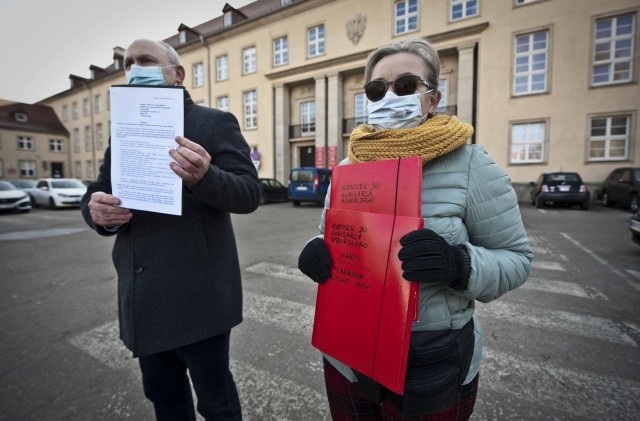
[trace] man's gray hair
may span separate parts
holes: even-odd
[[[181,65],[180,57],[176,50],[169,44],[164,41],[158,41],[158,43],[166,49],[169,56],[170,62],[171,64],[176,65]]]
[[[424,61],[425,67],[425,74],[423,75],[430,88],[438,89],[440,65],[439,55],[436,50],[429,41],[421,38],[412,38],[404,41],[383,46],[373,51],[367,58],[365,69],[365,84],[371,81],[371,74],[373,69],[378,62],[385,57],[395,54],[404,52],[416,55]]]

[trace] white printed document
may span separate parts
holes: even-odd
[[[111,86],[110,91],[111,121],[111,172],[112,194],[121,200],[121,207],[177,215],[181,215],[182,191],[182,181],[170,168],[171,158],[168,151],[177,147],[175,136],[183,136],[184,126],[184,89],[178,88],[151,86]]]

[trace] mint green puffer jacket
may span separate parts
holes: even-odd
[[[482,356],[482,331],[479,322],[474,315],[475,301],[489,302],[522,285],[527,279],[533,257],[521,217],[516,196],[509,177],[480,145],[465,145],[423,165],[422,194],[422,215],[425,227],[436,232],[452,245],[464,245],[471,258],[471,271],[466,290],[458,292],[443,285],[421,284],[419,295],[420,303],[419,320],[412,326],[412,331],[431,331],[461,328],[474,316],[475,339],[474,353],[464,385],[470,382],[478,373]],[[348,367],[328,356],[329,361],[344,375],[353,382],[357,379]],[[330,204],[328,193],[320,224],[320,234],[324,233],[325,213]],[[340,165],[349,163],[347,158]]]

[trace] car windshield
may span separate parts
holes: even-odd
[[[10,183],[6,181],[1,181],[0,179],[0,191],[4,191],[15,190],[16,188],[15,186]]]
[[[15,180],[10,180],[10,183],[19,188],[31,188],[35,186],[35,181],[31,180],[25,180],[17,179]]]
[[[580,178],[577,174],[569,173],[562,173],[560,174],[551,174],[547,176],[547,181],[550,182],[580,182]]]
[[[293,171],[291,175],[291,181],[300,182],[312,182],[314,179],[314,172],[310,170],[304,170],[302,171]]]
[[[56,180],[51,182],[52,188],[64,189],[75,188],[84,188],[85,186],[81,181],[77,180]]]

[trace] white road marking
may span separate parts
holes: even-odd
[[[561,333],[586,337],[610,342],[638,347],[637,343],[622,329],[612,321],[604,318],[539,307],[529,306],[520,303],[516,304],[503,301],[494,301],[487,304],[478,303],[476,308],[481,321],[484,317],[495,318],[527,326],[545,329]],[[636,326],[633,322],[625,322],[632,326]]]
[[[278,278],[307,283],[314,282],[305,275],[301,273],[299,269],[279,264],[267,262],[261,262],[245,269],[245,271],[261,274]]]
[[[626,269],[627,272],[639,280],[640,280],[640,272],[630,269]]]
[[[595,299],[608,300],[608,297],[598,290],[594,288],[584,287],[579,284],[561,281],[554,281],[533,277],[529,277],[525,283],[520,287],[525,289],[552,293],[555,294],[561,294],[590,299]]]
[[[11,240],[21,240],[42,238],[55,236],[66,235],[88,230],[90,229],[86,227],[84,228],[57,228],[37,230],[33,230],[17,231],[1,234],[0,235],[0,241]]]
[[[520,356],[516,357],[513,354],[485,348],[480,375],[481,386],[515,396],[519,399],[547,406],[589,419],[628,420],[637,419],[638,401],[640,394],[640,382],[603,375],[591,372],[571,370],[556,364],[528,361]]]
[[[569,235],[561,232],[560,234],[573,244],[591,257],[596,261],[608,269],[612,272],[620,277],[629,285],[636,290],[640,291],[640,285],[637,284],[631,281],[628,276],[621,271],[617,269],[610,264],[605,260],[589,249],[585,247],[580,243]]]
[[[537,260],[534,258],[532,265],[533,270],[534,269],[538,269],[558,271],[566,271],[566,270],[563,265],[559,262],[553,261],[543,261]]]

